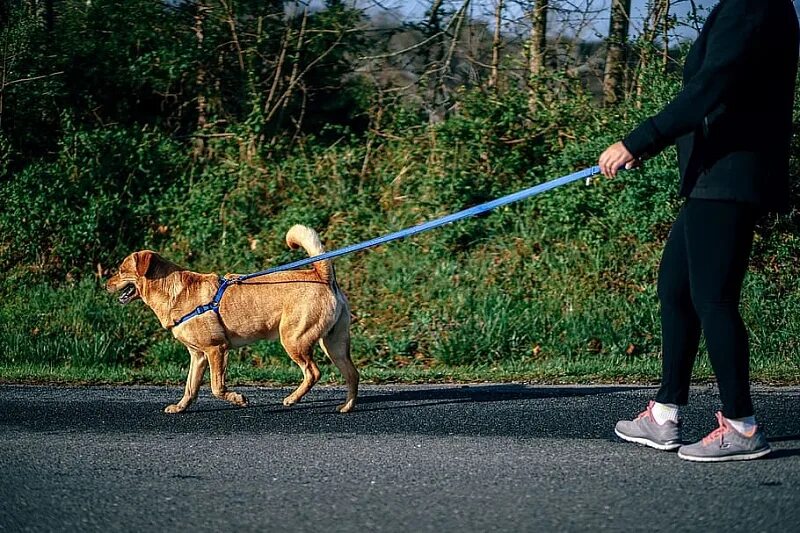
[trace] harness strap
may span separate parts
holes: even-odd
[[[219,277],[220,284],[211,302],[201,305],[174,322],[170,329],[176,327],[181,324],[194,317],[202,315],[209,311],[213,311],[219,315],[219,306],[222,298],[229,285],[242,283],[240,279],[236,278],[229,279],[225,277]]]

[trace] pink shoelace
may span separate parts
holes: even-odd
[[[642,412],[637,416],[636,420],[638,420],[642,418],[647,417],[653,418],[652,411],[653,406],[655,405],[655,401],[651,400],[648,404],[646,410]]]
[[[702,439],[703,445],[707,446],[719,438],[719,442],[722,444],[723,436],[731,431],[730,427],[725,420],[725,419],[721,412],[717,412],[716,415],[719,425],[719,427],[712,431],[712,432]]]

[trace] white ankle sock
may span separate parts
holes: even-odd
[[[673,404],[663,404],[658,402],[654,402],[652,410],[654,420],[660,425],[664,424],[667,420],[677,423],[679,418],[679,409],[677,405]]]
[[[733,419],[725,417],[725,420],[738,432],[742,434],[749,435],[753,433],[757,426],[756,420],[754,416],[750,416],[748,417]]]

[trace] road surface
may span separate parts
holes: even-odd
[[[343,388],[317,387],[294,408],[284,408],[279,401],[290,389],[242,388],[252,406],[238,409],[212,398],[206,387],[188,413],[167,416],[161,409],[181,396],[180,387],[51,387],[0,385],[0,531],[360,531],[762,531],[800,531],[800,392],[799,388],[755,389],[754,401],[775,452],[768,458],[752,462],[701,464],[683,462],[675,455],[620,442],[611,433],[618,416],[634,416],[654,393],[652,387],[487,385],[363,386],[358,410],[346,416],[333,411],[344,396]],[[685,439],[696,440],[713,428],[718,399],[712,386],[692,389],[691,406],[685,412]]]

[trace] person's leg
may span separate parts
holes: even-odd
[[[693,365],[698,348],[701,333],[700,320],[695,311],[691,297],[687,248],[686,205],[681,210],[667,239],[658,273],[658,292],[660,307],[662,334],[662,374],[661,385],[655,399],[660,404],[684,405],[687,403]]]
[[[700,318],[712,366],[718,382],[723,409],[717,416],[719,427],[699,442],[681,447],[678,452],[680,458],[693,461],[722,461],[755,459],[770,453],[770,447],[762,430],[755,425],[749,385],[749,355],[748,336],[739,312],[740,294],[749,259],[757,211],[745,204],[706,200],[690,200],[686,207],[686,222],[691,294],[697,313]]]
[[[692,366],[699,342],[700,322],[691,303],[685,233],[685,209],[681,209],[667,239],[659,268],[658,291],[661,304],[662,334],[662,382],[654,403],[650,402],[646,409],[633,420],[620,420],[615,427],[615,434],[624,440],[662,450],[676,450],[681,444],[677,406],[687,403]]]
[[[723,415],[727,418],[741,418],[753,415],[749,384],[749,352],[748,335],[739,311],[741,287],[747,270],[757,214],[753,207],[741,203],[721,201],[690,199],[686,206],[686,233],[690,279],[691,299],[699,316],[713,369],[719,386]]]

